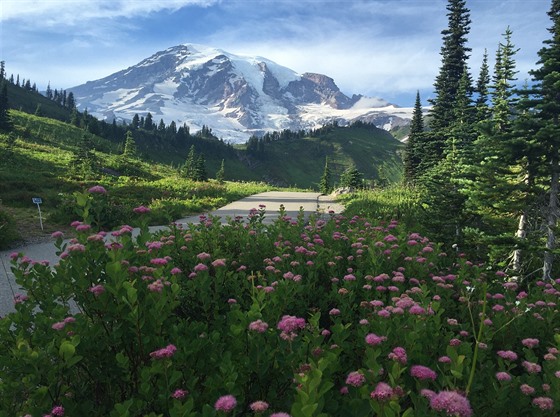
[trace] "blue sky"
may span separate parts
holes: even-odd
[[[317,72],[331,76],[346,95],[357,93],[382,98],[402,106],[412,106],[416,90],[420,90],[424,103],[433,93],[433,82],[440,66],[441,30],[447,26],[447,0],[130,0],[0,0],[0,60],[5,60],[7,74],[17,74],[36,83],[39,89],[44,90],[50,80],[52,88],[67,88],[106,76],[135,64],[156,52],[183,43],[194,43],[212,46],[237,54],[263,56],[298,72]],[[507,26],[513,30],[513,42],[520,50],[516,56],[519,82],[528,78],[528,71],[534,67],[542,41],[549,38],[548,28],[551,23],[546,13],[550,6],[550,0],[467,0],[472,22],[469,42],[472,52],[469,64],[476,80],[484,48],[488,49],[491,60]]]

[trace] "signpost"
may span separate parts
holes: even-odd
[[[43,227],[42,216],[40,208],[40,204],[42,204],[42,199],[38,197],[33,197],[35,198],[32,198],[33,203],[36,204],[38,209],[40,222],[41,229],[44,230]]]

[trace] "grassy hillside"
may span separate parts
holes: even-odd
[[[278,141],[265,144],[264,155],[257,160],[255,171],[260,173],[263,177],[275,182],[303,187],[317,188],[325,165],[325,159],[328,157],[333,179],[337,182],[344,169],[353,164],[362,173],[366,181],[375,181],[394,182],[400,179],[402,163],[398,153],[403,145],[387,132],[370,125],[349,127],[333,127],[320,135],[297,140]]]

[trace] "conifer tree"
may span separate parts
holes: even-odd
[[[208,178],[205,163],[205,159],[203,154],[202,153],[198,155],[197,155],[195,160],[194,171],[194,178],[192,178],[196,181],[207,181]]]
[[[490,115],[490,111],[488,103],[489,97],[489,91],[490,75],[488,63],[488,54],[486,49],[485,49],[478,79],[476,84],[475,91],[477,95],[475,106],[476,110],[476,122],[480,122],[488,119]]]
[[[340,178],[340,183],[342,187],[347,187],[351,188],[356,189],[362,188],[363,182],[362,184],[362,179],[363,175],[359,172],[356,166],[352,164],[343,172]]]
[[[224,159],[222,159],[221,165],[219,170],[216,173],[216,180],[221,184],[224,182],[225,178],[225,170]]]
[[[194,145],[191,145],[189,152],[184,165],[183,170],[184,174],[187,179],[194,179],[195,177],[196,171],[196,153]]]
[[[417,91],[416,99],[411,122],[409,134],[405,149],[404,162],[404,178],[406,183],[411,184],[417,179],[419,171],[419,166],[422,159],[422,146],[421,142],[424,131],[424,123],[420,95],[419,91]]]
[[[548,280],[552,279],[552,270],[556,245],[556,230],[559,212],[558,201],[560,190],[560,76],[560,18],[560,0],[552,0],[548,14],[552,22],[552,26],[548,29],[552,37],[544,41],[544,46],[538,53],[539,59],[537,63],[539,67],[531,72],[532,77],[537,83],[535,90],[535,102],[536,118],[542,123],[538,133],[538,138],[544,148],[548,171],[548,203],[546,213],[546,249],[544,254],[543,271],[543,278]]]
[[[126,133],[125,143],[124,145],[123,156],[130,158],[135,158],[137,155],[137,150],[136,143],[133,137],[132,131],[128,130]]]
[[[443,150],[446,140],[446,129],[454,122],[454,112],[459,85],[465,68],[466,68],[470,50],[466,45],[467,41],[467,36],[470,30],[470,11],[466,7],[466,0],[448,0],[448,28],[442,31],[443,39],[443,45],[441,49],[442,62],[439,73],[435,81],[435,98],[429,100],[432,105],[430,127],[430,134],[426,139],[430,142],[426,148],[429,153],[425,158],[425,162],[433,166],[443,156]]]
[[[3,78],[0,82],[0,131],[7,131],[11,130],[12,126],[12,121],[10,116],[8,112],[9,108],[7,86],[7,82]]]
[[[329,165],[328,156],[325,161],[325,165],[324,169],[319,185],[320,192],[323,194],[329,194],[332,190],[331,177],[331,173]]]

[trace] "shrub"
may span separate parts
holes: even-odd
[[[15,241],[20,238],[19,234],[16,227],[15,221],[11,215],[5,211],[0,209],[0,249],[3,249],[9,246],[9,244]]]
[[[232,218],[226,227],[214,218],[201,216],[199,224],[150,235],[144,221],[140,235],[133,240],[130,226],[119,229],[109,242],[83,224],[75,223],[77,238],[67,243],[58,238],[61,261],[53,267],[13,254],[13,269],[18,283],[28,294],[15,296],[15,311],[0,321],[0,416],[47,414],[59,406],[68,415],[117,416],[214,416],[226,413],[248,414],[254,405],[271,413],[289,412],[293,417],[333,416],[526,415],[557,414],[560,406],[560,335],[558,309],[560,281],[534,282],[524,288],[489,266],[471,263],[461,255],[447,254],[425,236],[403,228],[396,222],[373,224],[362,217],[296,218],[281,217],[272,225],[263,223],[265,208],[252,210],[247,224]]]

